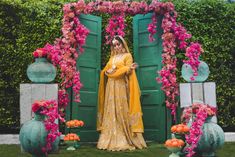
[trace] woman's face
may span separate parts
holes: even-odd
[[[121,44],[118,40],[114,39],[112,42],[113,46],[115,51],[119,52],[123,49],[122,42]]]

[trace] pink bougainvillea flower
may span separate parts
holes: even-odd
[[[49,151],[52,149],[52,144],[56,139],[56,138],[60,136],[61,134],[58,129],[58,124],[54,121],[59,118],[63,120],[63,118],[61,118],[58,112],[58,106],[56,101],[54,100],[50,100],[44,101],[46,100],[43,100],[39,101],[34,101],[36,102],[32,104],[32,111],[35,112],[35,113],[40,111],[40,114],[42,114],[46,116],[45,121],[44,119],[45,128],[48,133],[46,139],[46,143],[45,147],[42,148],[42,151],[47,153]]]
[[[204,51],[199,43],[194,43],[192,42],[189,47],[186,48],[186,57],[188,57],[188,60],[184,60],[183,62],[190,65],[193,71],[193,75],[190,79],[193,81],[196,79],[193,77],[198,75],[198,69],[200,62],[199,63],[199,58],[200,54],[204,52]]]
[[[125,21],[124,14],[120,14],[122,15],[114,15],[110,18],[107,26],[105,30],[106,30],[107,35],[106,36],[106,44],[110,44],[115,35],[119,35],[123,37],[125,36],[125,34],[124,30],[126,25],[125,26]]]
[[[37,50],[33,52],[33,54],[34,58],[45,57],[47,56],[47,51],[43,48],[37,48],[39,49],[35,49]]]
[[[152,42],[156,39],[154,39],[154,34],[156,34],[157,30],[156,32],[157,24],[157,18],[155,13],[153,13],[152,18],[152,23],[149,24],[147,29],[148,29],[149,34],[150,32],[149,37],[149,41]]]

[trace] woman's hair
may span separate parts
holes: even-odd
[[[111,41],[116,40],[120,42],[118,43],[121,43],[124,48],[124,44],[122,40],[119,36],[114,36],[113,40]],[[114,46],[113,43],[114,42],[111,42],[111,46]]]
[[[111,41],[116,40],[121,44],[122,44],[123,48],[125,48],[126,52],[126,53],[130,53],[129,49],[126,42],[122,36],[121,36],[115,35],[117,36],[114,36],[113,40]],[[115,55],[114,54],[114,46],[112,41],[111,43],[111,56]]]

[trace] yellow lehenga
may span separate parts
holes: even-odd
[[[100,131],[100,135],[97,146],[98,149],[104,149],[113,151],[128,150],[132,150],[136,148],[142,149],[146,147],[145,141],[142,135],[143,131],[142,112],[139,97],[140,99],[140,91],[137,78],[134,70],[131,70],[130,67],[133,61],[132,57],[130,53],[125,53],[116,63],[117,68],[115,72],[111,74],[104,74],[112,65],[112,61],[114,56],[112,56],[106,66],[101,72],[100,76],[99,95],[98,113],[97,126],[97,130]]]

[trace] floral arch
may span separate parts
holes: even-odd
[[[196,43],[188,43],[186,40],[191,38],[191,36],[181,24],[176,22],[177,16],[177,12],[175,11],[174,4],[170,2],[159,2],[154,0],[148,5],[145,1],[137,2],[136,1],[130,2],[116,1],[114,2],[97,0],[87,3],[83,0],[79,0],[78,2],[65,4],[63,8],[64,15],[62,22],[62,36],[56,39],[53,45],[49,44],[45,44],[44,50],[47,51],[49,59],[51,60],[53,64],[59,67],[61,74],[60,76],[62,80],[60,86],[61,90],[59,92],[59,106],[62,112],[69,102],[68,95],[65,89],[72,87],[75,99],[76,102],[80,102],[80,91],[82,84],[80,81],[80,74],[76,67],[76,61],[79,56],[84,50],[82,47],[85,43],[87,37],[90,31],[79,21],[79,14],[91,14],[95,12],[107,13],[112,15],[106,28],[107,35],[106,38],[106,44],[110,44],[111,39],[115,35],[125,36],[125,24],[124,20],[126,15],[146,14],[152,11],[152,22],[148,25],[149,37],[150,42],[154,40],[154,35],[156,32],[157,16],[161,15],[163,18],[161,26],[163,30],[162,38],[163,42],[162,62],[163,66],[159,73],[160,77],[155,80],[162,83],[162,90],[165,92],[166,98],[165,102],[167,107],[171,110],[171,114],[176,118],[176,110],[178,102],[177,97],[179,94],[178,86],[176,76],[176,64],[177,60],[176,55],[176,48],[186,51],[186,56],[189,60],[183,61],[193,67],[195,77],[197,74],[197,69],[199,64],[198,57],[203,51],[200,44]]]

